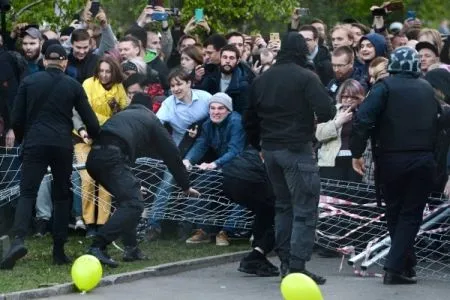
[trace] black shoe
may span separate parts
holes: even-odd
[[[87,225],[86,239],[87,238],[93,238],[95,237],[97,233],[97,229],[96,225],[91,224]]]
[[[281,277],[282,279],[288,275],[289,271],[289,263],[286,261],[281,261],[280,268],[279,267]]]
[[[321,285],[325,284],[326,280],[324,277],[320,276],[309,271],[305,269],[301,270],[294,269],[290,269],[289,272],[290,273],[301,273],[308,276],[316,282],[316,284]]]
[[[15,239],[10,248],[8,252],[4,258],[0,263],[0,269],[5,269],[10,270],[14,268],[16,261],[20,259],[25,256],[28,252],[27,248],[24,246],[24,242],[23,239],[16,238],[18,239]]]
[[[68,255],[63,254],[55,255],[54,253],[53,258],[53,264],[58,265],[65,265],[70,264],[72,263],[72,259],[67,256]]]
[[[417,276],[416,271],[412,266],[411,268],[409,268],[404,271],[403,270],[403,275],[410,278],[416,279]]]
[[[136,246],[137,247],[125,247],[125,250],[123,256],[123,261],[128,262],[130,262],[138,260],[147,260],[148,258],[148,257],[144,255],[140,249]]]
[[[247,257],[241,260],[238,270],[239,271],[244,273],[256,275],[262,277],[270,277],[279,276],[279,272],[277,267],[272,264],[267,258],[263,256],[262,258],[254,259],[248,259]]]
[[[159,239],[161,235],[161,230],[160,228],[150,227],[147,231],[145,235],[146,240],[150,242],[155,241]]]
[[[110,267],[114,268],[118,267],[118,263],[110,257],[103,252],[100,248],[95,247],[91,247],[88,251],[88,254],[95,256],[101,263]]]
[[[386,271],[386,272],[383,279],[383,284],[387,285],[391,285],[410,284],[416,284],[417,282],[418,281],[414,278],[411,278],[406,276],[402,274],[394,273],[395,272]]]
[[[41,237],[45,236],[48,231],[48,220],[42,219],[38,219],[36,222],[36,232],[34,236],[37,237]]]

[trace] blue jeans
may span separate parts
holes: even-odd
[[[175,183],[174,179],[171,173],[166,169],[163,174],[163,177],[157,188],[156,196],[148,216],[149,217],[148,222],[148,226],[159,229],[161,228],[160,222],[166,210],[169,199],[170,193],[174,190],[173,187]]]
[[[206,232],[210,232],[214,230],[214,226],[219,225],[225,231],[230,232],[234,231],[236,221],[245,213],[243,207],[238,204],[231,204],[231,206],[226,209],[220,204],[223,193],[223,179],[222,174],[216,171],[201,171],[192,182],[192,186],[198,190],[202,194],[201,199],[190,199],[186,201],[187,207],[183,210],[186,212],[185,217],[188,221],[203,224],[199,227]],[[225,222],[217,219],[217,217],[224,218],[222,217],[227,216]],[[219,203],[214,203],[215,201]]]

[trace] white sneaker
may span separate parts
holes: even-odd
[[[79,229],[86,230],[86,226],[81,218],[79,219],[77,219],[75,225],[75,230]]]

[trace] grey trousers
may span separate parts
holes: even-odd
[[[288,264],[291,269],[305,269],[305,262],[310,260],[315,239],[315,232],[318,215],[318,206],[320,194],[320,182],[319,169],[314,158],[311,145],[307,144],[300,152],[293,152],[287,149],[272,151],[263,150],[263,155],[270,180],[272,183],[276,198],[275,203],[275,236],[276,242],[275,249],[281,261]]]

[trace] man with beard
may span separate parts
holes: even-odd
[[[78,82],[83,83],[85,79],[93,76],[98,59],[98,56],[94,54],[90,49],[90,36],[87,30],[83,29],[77,29],[72,32],[71,38],[72,50],[69,56],[69,60],[68,65],[66,70],[66,74],[77,80]]]
[[[41,58],[41,48],[43,41],[42,35],[38,29],[33,27],[30,27],[24,31],[22,35],[23,36],[22,43],[22,48],[23,54],[28,63],[28,67],[25,72],[24,76],[32,74],[44,70],[38,63]]]
[[[340,46],[335,49],[332,53],[332,59],[331,57],[332,67],[334,72],[335,78],[330,81],[327,86],[327,89],[330,95],[333,99],[335,104],[337,92],[340,86],[345,80],[350,79],[354,79],[361,83],[367,92],[368,87],[361,73],[361,70],[354,68],[354,53],[352,49],[348,46]]]
[[[316,119],[319,124],[332,119],[336,111],[325,89],[316,75],[305,68],[307,64],[308,47],[304,37],[296,32],[289,32],[282,41],[276,64],[256,79],[251,88],[249,98],[249,106],[244,116],[244,126],[250,143],[255,148],[262,151],[269,177],[275,193],[275,228],[276,250],[281,262],[280,270],[283,277],[290,273],[304,273],[319,284],[325,283],[326,279],[310,272],[306,268],[306,262],[310,260],[314,243],[320,193],[320,184],[319,169],[313,154],[312,141]]]
[[[249,87],[253,80],[254,74],[247,74],[243,69],[238,67],[240,56],[239,50],[233,45],[225,45],[220,52],[220,68],[212,72],[206,74],[200,84],[196,85],[195,88],[207,91],[211,94],[215,94],[219,92],[223,92],[227,94],[232,98],[233,110],[241,115],[247,106],[248,91]]]

